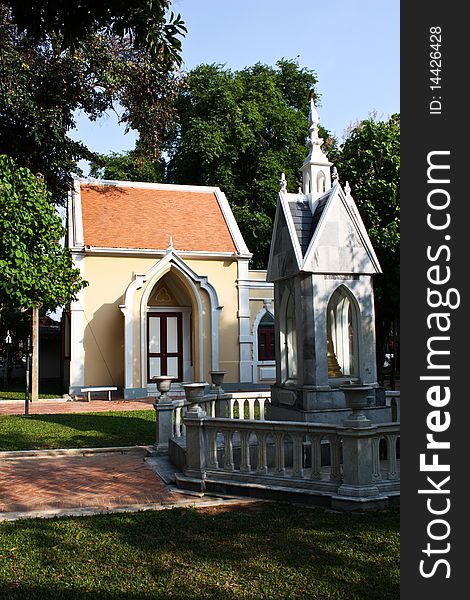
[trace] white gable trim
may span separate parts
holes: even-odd
[[[338,188],[338,184],[335,184],[327,193],[329,197],[323,210],[320,218],[314,233],[307,249],[303,263],[302,267],[307,264],[311,259],[316,249],[317,245],[325,226],[327,214],[330,207],[337,192]]]
[[[68,195],[68,205],[67,209],[68,217],[68,245],[73,248],[78,247],[83,248],[84,244],[83,222],[80,183],[78,180],[74,180],[73,188]]]
[[[107,247],[89,246],[85,246],[85,251],[87,255],[125,256],[149,256],[162,258],[167,254],[168,248],[163,249],[141,248]],[[191,251],[177,250],[178,254],[181,258],[206,259],[211,260],[230,259],[234,259],[238,256],[236,252],[218,252],[196,251]],[[251,258],[251,254],[245,256],[245,258]]]
[[[231,209],[228,201],[224,193],[218,188],[214,188],[215,194],[223,215],[225,221],[238,252],[240,254],[252,256],[247,247],[235,218]]]
[[[279,214],[282,209],[287,225],[292,246],[296,260],[297,267],[300,271],[302,263],[302,254],[289,206],[288,207],[289,195],[291,199],[299,197],[297,195],[287,194],[279,192],[278,201],[273,227],[273,233],[271,241],[270,252],[268,261],[267,278],[268,282],[271,278],[271,267],[273,259],[274,250],[279,224]]]
[[[339,185],[339,196],[352,221],[355,225],[358,233],[369,256],[377,272],[378,273],[382,273],[381,267],[377,257],[362,219],[355,203],[351,195],[346,195]]]
[[[289,207],[289,195],[291,200],[299,198],[297,195],[291,195],[280,193],[279,196],[280,202],[282,207],[289,231],[290,236],[296,259],[297,263],[299,269],[301,269],[303,258],[301,249],[296,230],[294,224],[292,214]]]
[[[113,180],[106,180],[89,177],[75,180],[83,185],[108,186],[132,188],[148,189],[192,192],[207,193],[211,193],[215,194],[219,188],[212,186],[200,186],[173,184],[155,183]]]
[[[373,267],[377,273],[382,273],[381,268],[377,257],[373,248],[366,230],[353,199],[350,195],[348,199],[340,186],[337,182],[330,191],[330,196],[327,201],[305,256],[302,267],[313,261],[313,256],[316,250],[326,223],[328,220],[328,215],[331,206],[337,197],[344,207],[360,239]]]

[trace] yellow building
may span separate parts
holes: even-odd
[[[266,272],[249,270],[250,254],[225,196],[219,188],[128,182],[77,180],[70,195],[68,213],[68,242],[76,265],[89,284],[71,306],[66,317],[68,321],[65,355],[70,393],[75,394],[84,386],[117,386],[126,398],[142,397],[155,391],[151,378],[162,373],[175,376],[177,382],[190,381],[210,381],[210,370],[226,371],[224,386],[228,389],[250,384],[271,383],[275,377],[272,297],[273,285],[266,282]]]

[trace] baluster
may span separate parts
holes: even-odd
[[[317,435],[312,435],[311,438],[312,458],[312,462],[311,479],[317,480],[321,480],[321,436]]]
[[[219,468],[217,456],[217,429],[209,429],[208,434],[208,460],[210,468],[218,469]]]
[[[386,434],[385,437],[387,445],[388,467],[387,479],[397,479],[398,475],[397,470],[396,443],[398,436],[397,434]]]
[[[241,456],[240,471],[243,472],[247,472],[251,471],[250,456],[250,448],[249,443],[250,431],[240,431]]]
[[[177,407],[175,411],[174,433],[174,437],[178,438],[181,437],[181,408]]]
[[[250,398],[249,400],[248,398],[249,410],[249,418],[250,420],[254,420],[255,418],[255,400],[254,398]]]
[[[341,440],[338,436],[334,435],[335,436],[329,436],[330,448],[330,461],[331,465],[330,474],[330,481],[340,482],[342,478],[341,473]]]
[[[243,398],[239,398],[238,400],[239,414],[239,418],[240,420],[244,420],[245,418],[244,412],[245,406],[245,399]]]
[[[226,430],[223,432],[224,438],[224,469],[232,471],[234,470],[233,452],[232,431],[230,430]]]
[[[263,421],[265,420],[265,403],[266,399],[264,398],[258,398],[259,402],[260,414],[260,420]]]
[[[298,434],[293,434],[293,477],[303,477],[302,456],[303,440],[303,436]]]
[[[372,438],[372,479],[375,481],[381,481],[382,477],[381,478],[380,457],[380,436],[375,436],[377,437]]]
[[[284,438],[284,434],[281,432],[276,432],[274,436],[275,446],[275,470],[276,474],[283,476],[285,475],[285,459]]]
[[[229,417],[230,419],[234,419],[234,408],[236,400],[237,399],[231,398],[230,397],[229,406]]]
[[[258,466],[257,470],[259,474],[267,474],[268,472],[267,462],[266,441],[267,436],[265,432],[257,432],[258,446]]]

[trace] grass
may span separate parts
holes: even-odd
[[[145,410],[112,412],[59,414],[20,416],[0,416],[0,451],[60,448],[75,448],[143,445],[154,444],[156,435],[155,410]]]
[[[303,506],[275,504],[258,504],[253,508],[179,509],[129,514],[101,515],[91,517],[17,521],[0,524],[0,599],[76,600],[239,599],[386,600],[399,599],[399,510],[366,514],[337,514]]]
[[[6,387],[0,387],[0,401],[7,400],[20,400],[24,401],[25,393],[25,383],[16,380]],[[59,383],[51,382],[46,383],[41,383],[39,394],[39,398],[44,399],[60,398],[64,394],[62,387]]]

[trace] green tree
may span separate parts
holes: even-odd
[[[80,159],[91,159],[95,156],[82,143],[73,141],[67,134],[75,125],[75,114],[80,110],[93,120],[113,109],[118,102],[124,109],[120,119],[127,127],[138,131],[140,136],[139,153],[154,159],[158,156],[163,134],[173,123],[174,113],[173,104],[180,85],[180,78],[175,68],[180,46],[177,36],[183,33],[184,25],[174,15],[167,23],[161,10],[169,5],[168,1],[127,3],[128,8],[116,0],[98,3],[87,2],[71,3],[58,1],[30,3],[28,10],[24,2],[0,3],[0,153],[12,156],[18,164],[42,175],[56,202],[63,201],[71,183],[71,172],[79,172],[77,164]],[[161,7],[150,15],[142,8]],[[152,33],[148,39],[143,34],[148,24]],[[111,13],[112,7],[121,6],[121,13]],[[91,12],[81,25],[78,18]]]
[[[65,306],[76,298],[76,294],[87,283],[82,280],[79,269],[74,268],[71,253],[59,241],[66,234],[61,219],[51,202],[50,194],[43,181],[26,168],[18,167],[10,157],[0,154],[0,308],[23,309],[39,307],[54,309],[58,306]]]
[[[268,258],[281,172],[286,174],[290,191],[296,192],[299,182],[299,169],[307,153],[305,142],[307,133],[308,93],[317,80],[314,72],[300,67],[295,61],[281,60],[274,67],[258,64],[234,73],[220,65],[201,65],[190,72],[178,100],[178,122],[166,145],[169,158],[167,176],[168,182],[201,185],[218,185],[226,193],[248,246],[253,253],[253,266],[259,268],[266,267]],[[323,138],[328,139],[328,133],[323,130]]]
[[[185,28],[180,16],[172,14],[167,22],[166,16],[171,4],[170,0],[99,0],[81,0],[75,3],[68,0],[44,0],[32,2],[25,0],[3,0],[3,4],[11,9],[13,19],[20,31],[37,41],[45,41],[49,35],[61,35],[61,49],[76,49],[80,42],[97,31],[120,38],[132,36],[135,48],[142,48],[166,60],[175,61],[180,64],[181,41],[178,36]]]
[[[99,155],[96,160],[92,161],[90,167],[90,175],[94,177],[109,180],[155,182],[160,182],[164,180],[165,174],[165,164],[163,159],[152,160],[142,156],[136,149],[125,153],[112,153],[108,155]]]
[[[383,379],[381,368],[384,362],[384,356],[387,340],[397,328],[399,316],[399,268],[400,224],[399,192],[400,172],[400,117],[396,113],[385,122],[372,118],[362,121],[352,129],[347,139],[333,156],[342,182],[349,181],[351,186],[353,195],[381,264],[383,274],[377,276],[374,281],[379,378]]]

